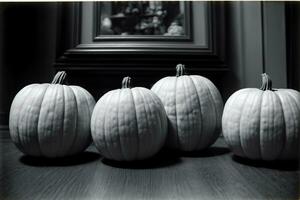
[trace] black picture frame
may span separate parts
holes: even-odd
[[[111,74],[121,71],[126,72],[131,72],[148,75],[153,74],[168,73],[174,70],[174,66],[179,63],[184,63],[189,69],[190,73],[211,72],[228,72],[226,50],[226,20],[225,3],[221,2],[201,2],[206,4],[204,9],[207,20],[204,25],[207,36],[204,44],[199,45],[195,43],[195,36],[189,41],[171,40],[155,40],[151,41],[134,39],[123,41],[117,40],[93,41],[92,35],[92,30],[86,30],[90,32],[91,38],[89,42],[83,42],[82,31],[85,30],[82,23],[84,6],[83,4],[88,3],[92,4],[95,2],[79,2],[65,3],[61,2],[58,15],[57,56],[55,66],[57,70],[80,71],[94,71]],[[194,2],[190,1],[190,7],[194,7]],[[191,19],[192,23],[197,23],[197,19]]]
[[[174,36],[152,35],[128,35],[124,36],[118,35],[101,35],[100,33],[101,21],[98,19],[101,19],[101,8],[103,4],[108,3],[106,2],[94,2],[94,9],[93,20],[94,24],[93,31],[93,41],[121,41],[119,40],[128,41],[147,41],[151,40],[160,41],[190,41],[193,39],[192,30],[192,14],[191,3],[188,1],[181,1],[179,2],[184,4],[184,13],[185,15],[184,20],[185,24],[184,28],[185,32],[185,35],[181,36]]]

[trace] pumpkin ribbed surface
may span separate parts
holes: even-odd
[[[16,145],[23,153],[34,156],[59,157],[76,154],[84,150],[91,143],[90,126],[90,118],[95,102],[92,96],[85,90],[78,86],[70,86],[59,84],[32,84],[25,87],[17,93],[13,101],[11,106],[9,124],[11,138]]]
[[[204,77],[196,75],[184,75],[184,69],[181,68],[177,69],[177,76],[164,78],[155,83],[151,89],[155,93],[156,93],[163,103],[165,109],[168,117],[169,124],[167,141],[166,143],[168,147],[186,151],[200,150],[206,148],[216,141],[216,140],[220,134],[221,128],[221,119],[223,107],[223,102],[220,93],[211,81]]]
[[[300,93],[291,89],[273,89],[264,83],[262,89],[250,88],[240,90],[233,94],[226,102],[222,119],[223,134],[226,141],[229,146],[236,155],[253,159],[269,160],[284,159],[296,159],[299,153],[300,115]]]
[[[152,156],[158,152],[164,144],[167,132],[167,118],[162,104],[158,97],[152,92],[146,88],[138,87],[132,88],[132,89],[124,87],[125,88],[110,91],[101,97],[97,103],[93,112],[91,122],[91,130],[94,143],[101,154],[106,158],[114,160],[123,161],[141,160]]]

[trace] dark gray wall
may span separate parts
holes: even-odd
[[[294,61],[294,63],[292,67],[291,65],[292,70],[293,80],[292,87],[300,91],[300,3],[298,3],[296,7],[296,12],[295,33],[296,37],[295,38],[295,56],[293,57]]]
[[[280,2],[233,2],[226,4],[228,13],[228,50],[229,62],[228,64],[230,71],[220,79],[220,88],[225,100],[238,89],[245,87],[260,87],[260,75],[263,71],[267,71],[273,78],[275,87],[286,87],[289,80],[291,80],[289,86],[299,90],[300,88],[300,76],[299,72],[300,60],[300,38],[298,37],[300,33],[300,3],[294,5],[297,7],[293,22],[293,30],[296,36],[293,38],[292,42],[299,45],[294,45],[293,57],[286,55],[285,42],[285,24],[284,17],[286,13],[284,3]],[[54,71],[53,65],[55,58],[56,43],[57,11],[58,3],[0,3],[0,118],[0,124],[7,124],[7,118],[11,102],[16,93],[23,87],[28,84],[36,82],[49,82],[52,78]],[[286,63],[292,60],[292,64],[288,69]],[[272,30],[276,30],[276,35]]]
[[[289,73],[288,86],[291,88],[295,89],[300,90],[300,36],[299,38],[300,32],[300,3],[298,2],[289,2],[287,5],[287,10],[286,8],[287,16],[287,31],[288,63],[288,75]]]
[[[55,57],[56,41],[56,13],[57,3],[0,3],[0,76],[0,95],[1,99],[0,106],[0,124],[7,124],[7,118],[11,102],[16,93],[22,88],[30,83],[43,82],[49,82],[52,78],[54,72],[53,65]]]
[[[287,71],[286,48],[285,12],[285,2],[231,2],[227,4],[228,22],[228,54],[229,62],[228,64],[230,71],[227,75],[223,77],[223,88],[222,88],[225,99],[226,99],[234,92],[239,89],[246,87],[260,87],[261,83],[261,78],[260,74],[266,72],[272,77],[274,88],[283,88],[287,87]]]
[[[5,95],[7,95],[7,93],[5,85],[5,73],[6,75],[5,69],[3,65],[3,53],[4,47],[3,43],[4,41],[3,37],[4,31],[3,33],[4,24],[3,15],[5,7],[4,7],[0,5],[0,123],[1,121],[0,126],[5,121],[6,115],[5,111],[4,110],[6,100],[7,102]]]

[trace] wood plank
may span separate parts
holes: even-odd
[[[217,141],[211,148],[203,152],[189,153],[178,153],[164,150],[157,156],[147,161],[124,164],[103,159],[98,153],[95,147],[91,145],[86,152],[75,157],[56,160],[42,159],[35,159],[24,155],[16,149],[9,139],[2,138],[0,146],[1,159],[0,184],[0,199],[101,199],[228,199],[299,199],[299,169],[297,163],[288,162],[284,163],[273,162],[269,164],[241,159],[232,156],[222,138]]]

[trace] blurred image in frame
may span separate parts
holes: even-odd
[[[100,35],[119,35],[123,36],[130,35],[149,35],[172,36],[182,36],[186,34],[184,29],[185,25],[185,15],[184,2],[180,1],[116,1],[114,2],[101,2],[100,6],[101,12]]]

